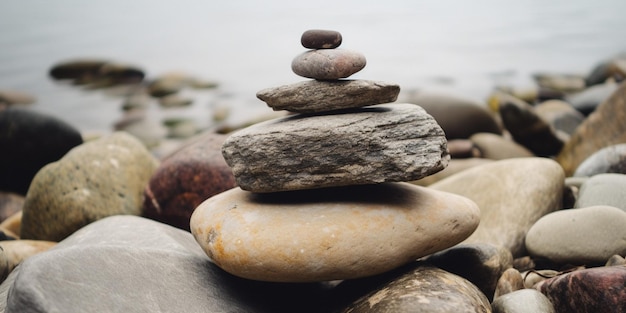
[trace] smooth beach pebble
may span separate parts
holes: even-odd
[[[525,241],[526,247],[531,256],[545,258],[558,263],[581,264],[604,264],[613,254],[626,255],[626,227],[626,213],[618,208],[598,205],[584,208],[563,210],[547,214],[536,222],[528,231]]]
[[[312,30],[308,30],[303,33],[301,39],[301,43],[305,48],[314,49],[332,49],[336,48],[341,45],[342,41],[342,37],[340,33],[336,31],[330,30],[325,30],[316,29]]]
[[[320,50],[311,50],[303,53],[295,57],[292,62],[291,66],[294,73],[302,77],[323,80],[334,80],[342,78],[346,78],[358,72],[364,68],[366,64],[366,59],[364,55],[358,52],[341,49],[322,49]]]
[[[191,218],[190,224],[191,232],[209,257],[220,267],[233,275],[256,280],[280,282],[309,282],[356,278],[380,274],[408,263],[426,255],[451,247],[469,236],[478,225],[480,212],[476,204],[467,198],[405,183],[387,183],[382,184],[299,191],[286,193],[257,194],[235,188],[210,198],[197,207]]]

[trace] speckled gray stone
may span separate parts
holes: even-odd
[[[222,150],[225,160],[232,169],[238,184],[242,189],[254,192],[271,192],[374,183],[415,180],[432,174],[444,169],[449,160],[444,133],[435,120],[420,107],[412,104],[385,104],[329,115],[294,115],[257,124],[232,134],[223,145]]]
[[[107,216],[121,214],[140,215],[143,201],[143,191],[149,179],[156,169],[158,162],[140,141],[124,132],[117,132],[111,135],[81,145],[73,149],[57,162],[50,163],[40,170],[34,178],[24,203],[21,233],[22,239],[31,239],[59,241],[85,225]]]

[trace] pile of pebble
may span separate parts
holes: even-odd
[[[314,79],[300,83],[262,90],[258,94],[269,106],[301,113],[257,124],[232,134],[221,147],[226,161],[231,167],[239,187],[213,197],[199,206],[191,218],[191,231],[212,260],[223,269],[238,276],[257,280],[283,282],[307,282],[352,279],[386,272],[424,256],[457,244],[469,236],[479,223],[479,209],[470,200],[452,194],[437,192],[402,182],[419,179],[443,169],[448,161],[445,135],[434,119],[419,107],[411,104],[382,104],[396,99],[400,88],[396,85],[362,80],[343,80],[365,67],[365,58],[359,53],[336,48],[341,41],[341,34],[333,31],[312,30],[304,33],[302,39],[303,46],[312,49],[296,57],[292,63],[292,70],[298,75]]]
[[[0,312],[331,312],[625,312],[626,283],[626,198],[626,84],[626,55],[601,62],[587,77],[537,75],[538,89],[531,94],[499,87],[486,103],[429,91],[406,93],[399,104],[396,85],[348,78],[366,65],[362,54],[339,49],[340,33],[316,30],[303,34],[304,47],[312,49],[294,58],[293,71],[312,80],[258,91],[258,97],[275,109],[292,113],[225,136],[207,130],[168,155],[158,157],[134,136],[121,132],[86,141],[78,130],[59,119],[18,106],[31,100],[5,92],[0,93],[0,239]]]

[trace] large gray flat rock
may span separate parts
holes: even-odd
[[[295,115],[263,122],[237,132],[230,136],[222,147],[222,152],[227,163],[232,169],[238,184],[242,189],[254,192],[272,192],[352,185],[416,180],[438,172],[447,166],[449,159],[445,134],[434,119],[419,106],[411,104],[384,104],[328,115]]]

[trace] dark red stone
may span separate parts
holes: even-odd
[[[308,30],[304,32],[301,38],[301,43],[305,48],[314,49],[331,49],[336,48],[340,46],[342,42],[342,37],[340,33],[336,31],[330,30],[323,30],[316,29],[312,30]]]
[[[609,267],[599,267],[580,270],[564,274],[544,281],[534,287],[548,297],[557,312],[573,312],[586,313],[603,312],[607,313],[612,312],[626,312],[626,266],[613,266]]]
[[[155,220],[189,231],[189,220],[194,210],[200,203],[214,195],[235,187],[236,183],[231,170],[226,163],[221,153],[221,145],[228,136],[212,133],[206,133],[201,135],[191,143],[187,145],[163,160],[161,164],[153,176],[144,192],[143,216]]]

